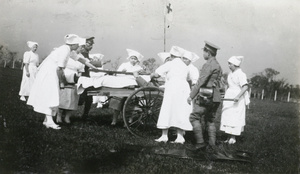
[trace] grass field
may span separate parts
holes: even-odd
[[[96,122],[81,122],[76,118],[71,126],[63,126],[61,130],[46,129],[42,124],[43,115],[33,112],[31,108],[19,100],[18,94],[21,78],[21,71],[7,68],[0,68],[0,116],[6,120],[6,128],[0,123],[0,173],[293,173],[299,173],[299,153],[300,149],[299,124],[299,104],[291,103],[253,100],[248,110],[245,131],[237,140],[237,144],[233,145],[235,149],[246,150],[252,152],[252,163],[248,163],[232,161],[218,161],[183,159],[157,155],[153,153],[146,153],[139,150],[143,147],[152,147],[159,146],[172,148],[183,145],[155,143],[153,139],[158,137],[137,138],[130,134],[120,121],[118,125],[114,127],[110,126],[112,112],[108,109],[97,109],[93,107],[90,115]],[[186,132],[186,144],[190,144],[194,141],[192,132]],[[225,140],[225,135],[218,130],[217,135],[218,140]],[[75,115],[80,117],[81,107]],[[219,127],[220,114],[219,112],[217,124]]]

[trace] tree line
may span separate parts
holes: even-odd
[[[6,46],[0,45],[0,65],[3,65],[3,67],[20,68],[21,68],[22,64],[22,58],[18,57],[18,53],[14,51],[9,50]]]
[[[252,91],[252,97],[262,98],[266,99],[277,100],[287,101],[290,98],[295,100],[299,100],[300,98],[300,88],[299,84],[295,85],[290,84],[286,82],[286,79],[282,78],[283,79],[279,79],[275,78],[281,73],[271,68],[266,68],[264,71],[256,74],[250,79],[249,80]]]

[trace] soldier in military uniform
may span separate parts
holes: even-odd
[[[101,61],[94,61],[89,57],[89,53],[92,49],[93,48],[94,40],[95,37],[86,37],[86,45],[83,46],[81,53],[85,58],[89,60],[91,64],[97,67],[102,67],[102,65]],[[87,92],[89,88],[88,88],[80,95],[79,104],[79,105],[83,105],[84,102],[84,110],[83,112],[82,119],[86,119],[87,118],[93,101],[92,96],[88,96],[87,93]],[[86,70],[81,74],[83,75],[81,76],[90,77],[89,72],[89,67],[85,66],[84,70]]]
[[[190,121],[193,127],[193,130],[196,141],[196,145],[191,147],[195,150],[201,149],[206,146],[204,141],[203,130],[202,125],[206,126],[210,146],[215,146],[216,137],[215,115],[221,101],[220,87],[219,83],[222,76],[222,70],[216,58],[217,52],[220,48],[213,44],[205,41],[205,45],[203,49],[203,56],[206,61],[201,70],[199,78],[196,84],[193,88],[188,99],[187,98],[189,105],[194,99],[193,110],[190,116]]]

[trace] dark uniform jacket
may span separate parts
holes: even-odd
[[[221,67],[215,57],[213,57],[208,60],[207,61],[202,67],[199,78],[196,84],[193,88],[190,94],[190,97],[194,100],[199,93],[200,88],[212,88],[213,90],[213,102],[221,102],[221,99],[220,86],[219,86],[222,75],[222,71]]]
[[[84,67],[84,73],[83,71],[82,76],[86,77],[90,77],[89,72],[89,67],[87,66]],[[89,55],[89,51],[86,51],[86,50],[81,53],[85,58],[86,58],[90,60]]]

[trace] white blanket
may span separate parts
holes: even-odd
[[[77,90],[78,94],[79,94],[83,93],[84,89],[88,88],[89,87],[93,87],[98,88],[103,86],[104,87],[118,88],[122,88],[133,85],[137,85],[136,81],[134,77],[130,75],[121,76],[117,76],[105,75],[106,76],[96,77],[80,77],[78,80],[77,86]],[[140,76],[148,82],[150,81],[150,76],[148,75],[142,75],[144,76]]]

